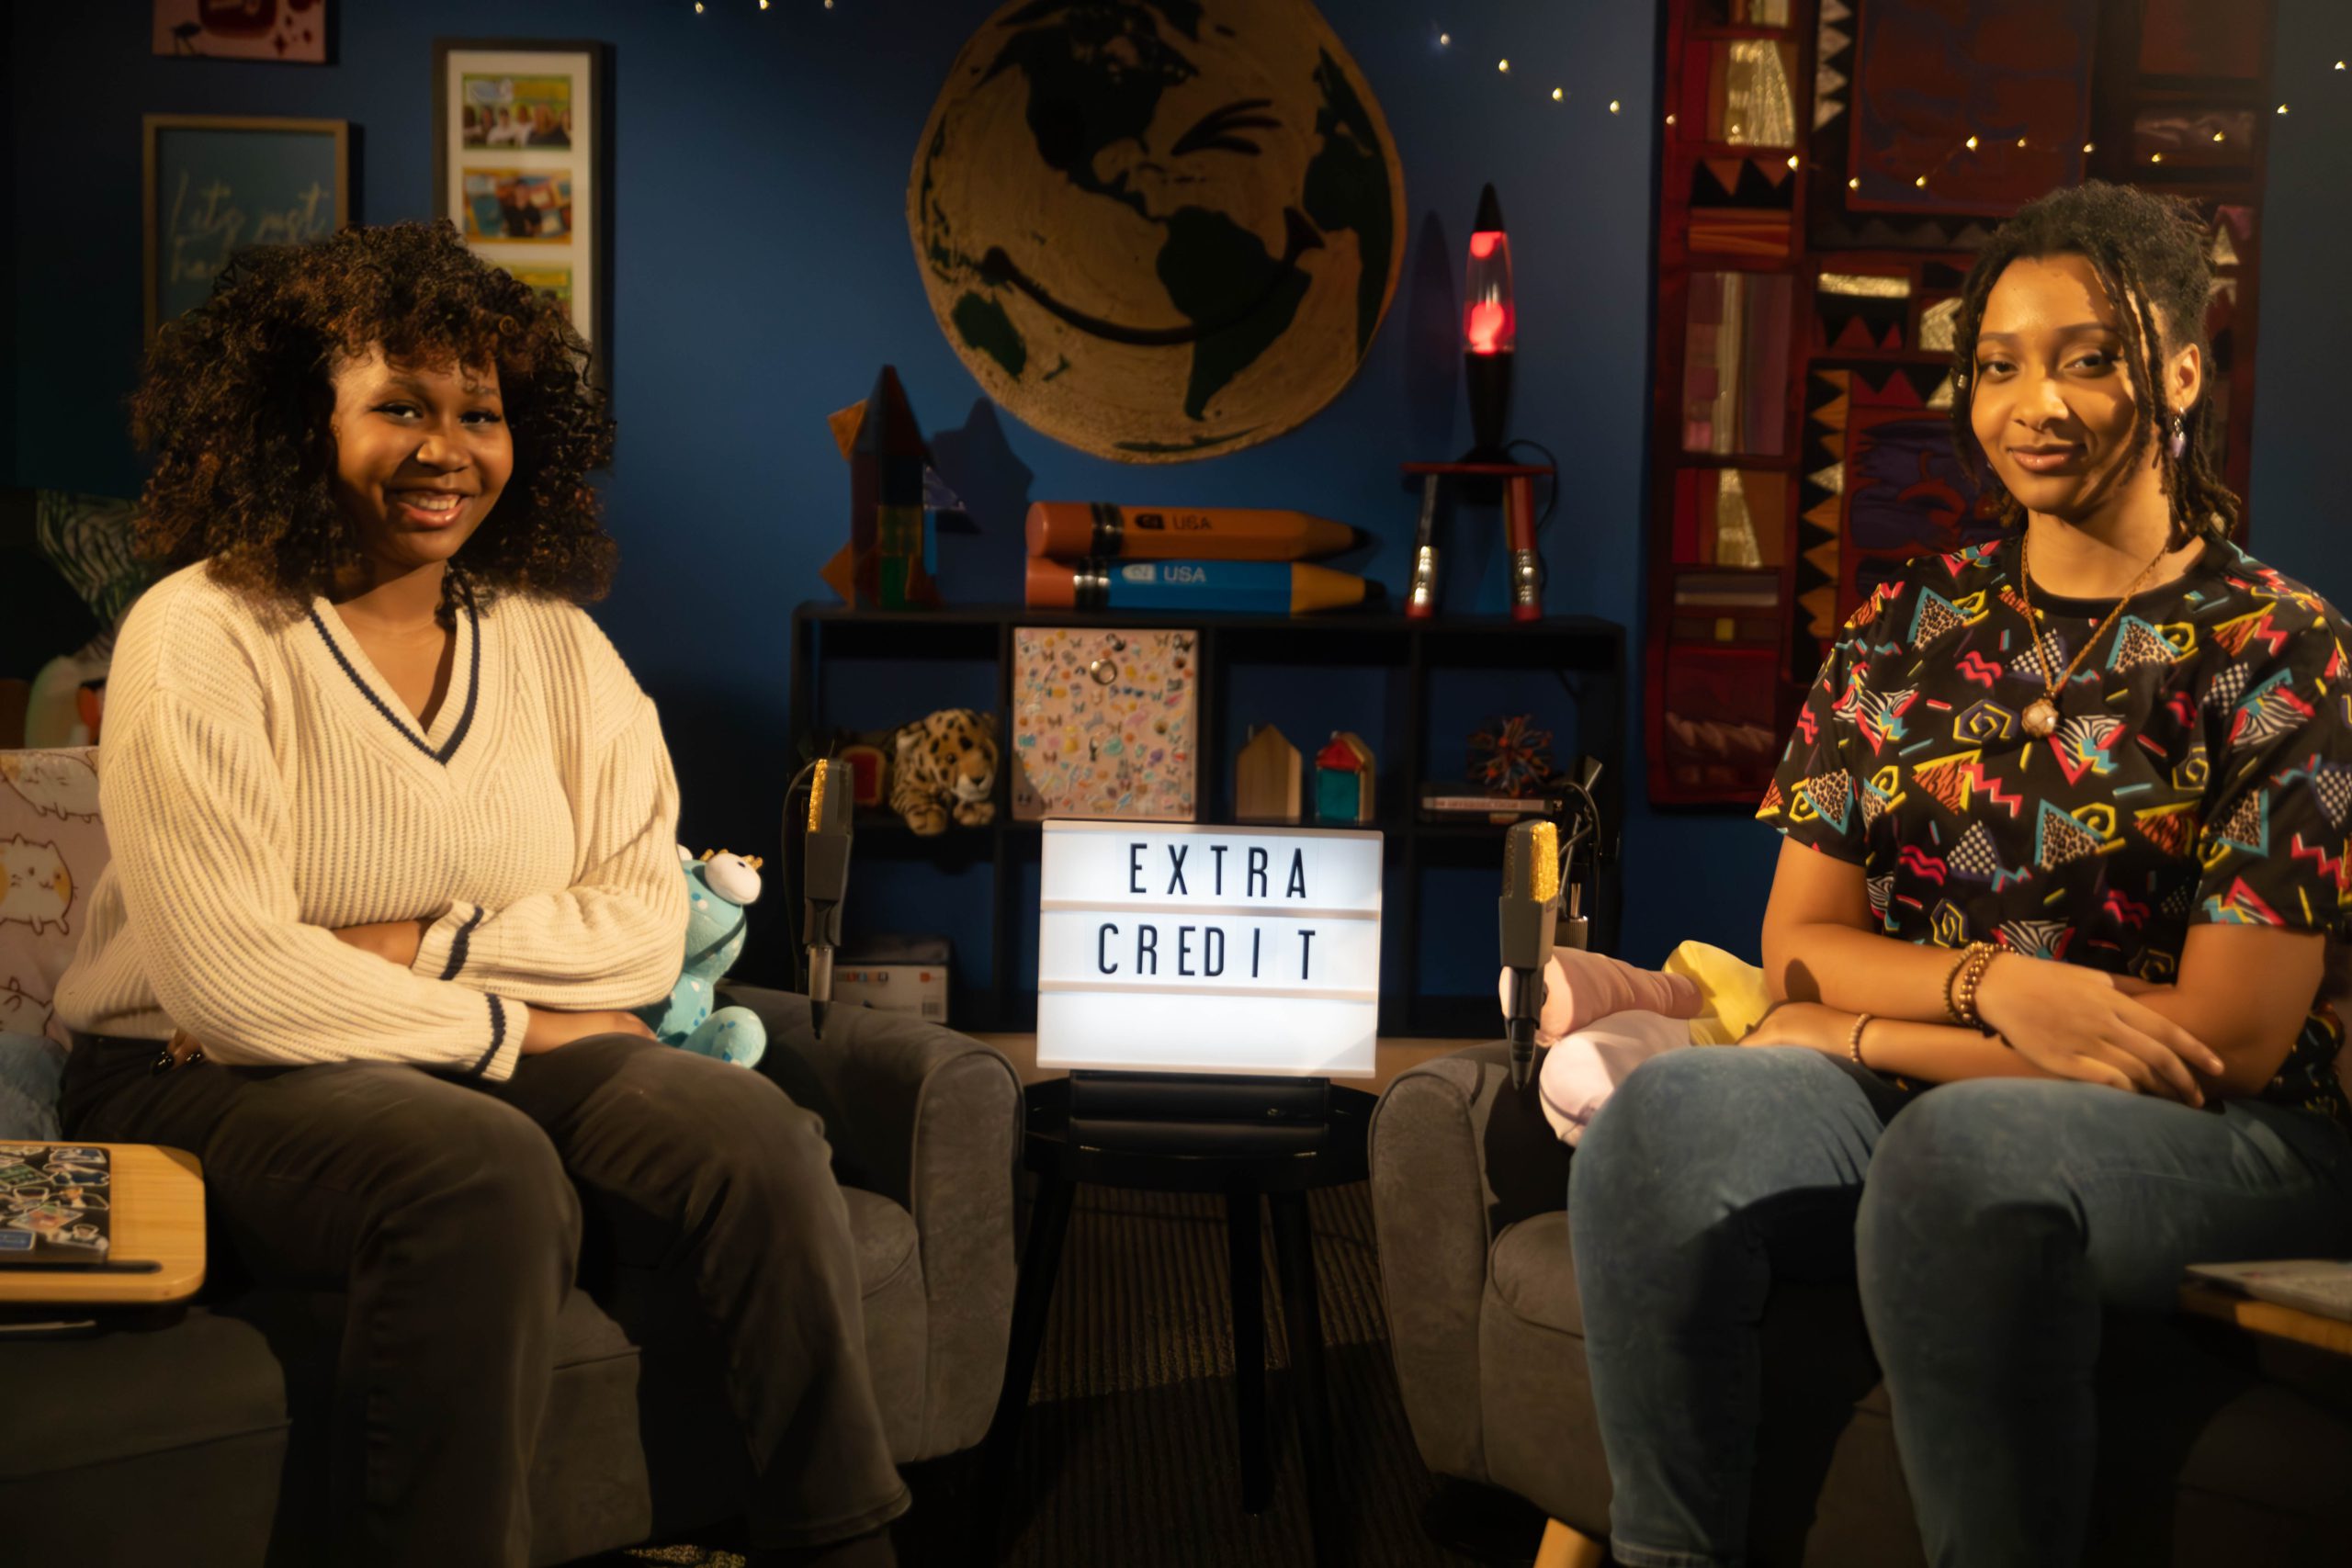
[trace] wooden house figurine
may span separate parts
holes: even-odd
[[[1234,788],[1235,816],[1239,822],[1299,822],[1302,813],[1302,760],[1299,750],[1289,743],[1278,728],[1271,725],[1252,728],[1250,738],[1236,758]]]
[[[1367,826],[1374,819],[1374,757],[1369,747],[1352,732],[1338,731],[1317,756],[1316,765],[1316,817],[1323,822]]]

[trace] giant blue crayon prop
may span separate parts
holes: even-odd
[[[1377,592],[1377,584],[1354,575],[1301,562],[1136,560],[1093,558],[1064,563],[1032,557],[1027,563],[1026,603],[1030,608],[1099,609],[1295,615],[1360,605]]]

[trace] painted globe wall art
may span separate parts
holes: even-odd
[[[963,48],[923,129],[907,193],[910,230],[930,302],[952,345],[991,397],[1034,428],[1089,453],[1136,463],[1184,461],[1237,450],[1293,429],[1330,400],[1358,370],[1390,300],[1401,265],[1404,197],[1400,165],[1378,102],[1324,18],[1307,0],[1016,0],[999,10]]]

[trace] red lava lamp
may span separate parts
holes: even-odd
[[[1437,611],[1437,557],[1433,531],[1443,480],[1456,479],[1472,500],[1489,504],[1499,491],[1510,558],[1510,617],[1517,622],[1542,619],[1543,567],[1536,536],[1532,480],[1539,476],[1557,479],[1552,467],[1514,462],[1506,435],[1516,343],[1516,320],[1510,245],[1494,186],[1483,188],[1469,244],[1463,311],[1464,359],[1474,438],[1472,449],[1452,463],[1408,462],[1403,471],[1423,479],[1422,507],[1412,580],[1405,612],[1408,618],[1430,618]]]
[[[1469,245],[1463,317],[1464,365],[1475,446],[1466,460],[1491,463],[1508,462],[1503,442],[1510,403],[1516,332],[1510,244],[1494,187],[1489,184],[1483,189]]]

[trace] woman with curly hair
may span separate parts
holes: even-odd
[[[447,223],[345,231],[316,245],[247,252],[204,305],[159,336],[132,415],[155,464],[140,514],[144,542],[170,570],[127,616],[112,670],[100,791],[113,852],[56,1004],[75,1034],[64,1090],[69,1137],[170,1144],[201,1156],[211,1217],[236,1266],[264,1283],[347,1292],[329,1461],[338,1562],[520,1565],[532,1545],[526,1483],[549,1388],[553,1325],[588,1236],[596,1263],[578,1285],[627,1298],[649,1286],[684,1293],[743,1432],[752,1538],[782,1562],[888,1562],[886,1524],[906,1506],[865,1368],[854,1247],[820,1122],[761,1076],[656,1043],[629,1010],[666,998],[677,976],[686,912],[675,837],[678,795],[654,708],[581,604],[605,592],[616,558],[587,476],[610,461],[614,430],[578,337],[553,305],[469,253]]]
[[[1775,1279],[1857,1280],[1928,1561],[1942,1565],[2076,1564],[2086,1546],[2097,1439],[2093,1380],[2104,1311],[2168,1312],[2188,1262],[2352,1254],[2352,1140],[2335,1064],[2344,1027],[2324,998],[2325,953],[2351,910],[2352,727],[2343,620],[2328,604],[2231,543],[2238,506],[2208,463],[2205,231],[2185,209],[2145,193],[2094,183],[2043,197],[1997,231],[1966,282],[1957,327],[1953,426],[1965,460],[1988,468],[2009,527],[1995,541],[1913,562],[1849,620],[1818,675],[1759,815],[1784,833],[1761,940],[1773,1010],[1738,1049],[1680,1050],[1642,1064],[1596,1113],[1572,1165],[1569,1213],[1594,1401],[1612,1482],[1611,1551],[1629,1566],[1743,1562],[1759,1410],[1758,1321]]]

